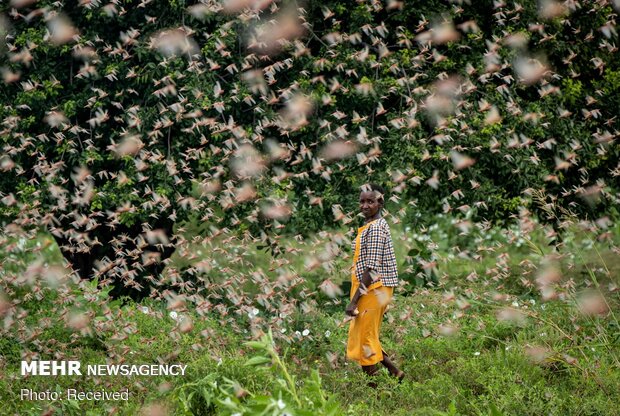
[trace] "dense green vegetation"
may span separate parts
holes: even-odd
[[[27,229],[43,225],[51,230],[64,255],[84,278],[99,274],[116,283],[116,295],[149,296],[150,279],[157,279],[165,259],[186,242],[174,232],[174,225],[190,219],[264,238],[275,250],[274,234],[306,234],[340,224],[356,206],[351,194],[371,179],[391,189],[402,221],[413,222],[416,214],[443,212],[477,221],[507,223],[525,206],[558,230],[566,212],[591,220],[618,216],[618,177],[617,112],[620,83],[614,11],[611,2],[533,2],[357,1],[349,4],[338,1],[255,3],[241,0],[190,4],[183,1],[125,1],[110,5],[90,1],[74,4],[47,1],[18,1],[1,6],[5,82],[0,84],[2,161],[0,221]],[[561,207],[551,215],[532,201],[532,192],[544,192],[546,202]],[[121,233],[130,238],[120,247],[116,239]],[[147,251],[145,258],[131,254]],[[96,262],[106,263],[102,273]]]

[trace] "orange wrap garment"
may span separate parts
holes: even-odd
[[[387,306],[393,296],[393,288],[383,286],[380,280],[367,288],[367,293],[362,295],[359,299],[357,307],[359,314],[351,320],[349,329],[346,355],[348,359],[358,362],[361,366],[368,366],[373,365],[383,360],[382,348],[379,339],[379,335],[382,319]],[[360,244],[361,234],[372,222],[359,228],[356,240],[352,272],[352,282],[350,296],[351,300],[360,285],[355,273],[355,267],[361,251]]]

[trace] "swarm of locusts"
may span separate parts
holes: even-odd
[[[130,319],[121,321],[102,294],[161,300],[177,323],[173,338],[194,329],[188,310],[220,320],[221,325],[257,338],[271,327],[279,340],[295,342],[301,335],[281,330],[296,313],[310,314],[326,301],[344,306],[340,282],[348,279],[349,246],[358,222],[356,200],[359,185],[377,179],[389,188],[385,218],[404,229],[413,215],[435,205],[436,211],[455,218],[453,227],[460,236],[487,231],[500,208],[496,195],[516,203],[501,214],[515,225],[523,239],[542,226],[551,244],[561,244],[561,231],[574,223],[620,253],[611,237],[613,206],[618,213],[618,110],[620,91],[617,21],[619,1],[493,1],[491,9],[466,0],[445,2],[433,13],[415,2],[367,0],[336,3],[259,0],[206,0],[194,2],[80,0],[74,8],[57,1],[11,0],[0,5],[0,225],[0,333],[18,340],[24,357],[63,355],[63,347],[44,335],[51,322],[28,320],[27,303],[54,295],[53,312],[78,338],[113,332],[112,361],[123,358],[123,340],[136,329]],[[546,300],[564,299],[573,286],[564,274],[573,260],[553,255],[537,264],[525,264],[522,280]],[[498,313],[499,320],[519,322],[526,318],[500,291],[510,273],[501,257],[486,277],[472,273],[467,280],[485,280],[501,288],[481,294],[507,303]],[[581,293],[574,313],[606,317],[617,285]],[[409,255],[399,259],[400,273],[437,271],[437,258],[416,259]],[[475,248],[454,250],[456,256],[474,261],[498,249],[486,239]],[[447,290],[444,300],[466,314],[469,302]],[[458,333],[458,317],[432,330],[447,336]],[[404,232],[394,243],[406,254],[417,243]],[[406,309],[399,317],[403,332],[419,312]],[[43,254],[55,245],[63,260],[49,265]],[[315,286],[306,284],[308,274],[323,276]],[[253,262],[259,246],[266,262]],[[432,224],[423,224],[416,231],[425,236]],[[314,229],[294,229],[295,222]]]

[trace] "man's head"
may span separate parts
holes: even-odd
[[[361,188],[359,203],[360,203],[360,210],[366,219],[375,217],[384,207],[384,198],[385,190],[380,186],[376,184],[364,184]]]

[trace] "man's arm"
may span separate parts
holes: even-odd
[[[377,272],[383,256],[383,249],[387,236],[385,230],[381,228],[372,226],[368,231],[363,249],[364,262],[366,268],[362,275],[360,287],[358,288],[351,301],[345,310],[345,313],[350,316],[354,316],[356,315],[355,311],[360,297],[366,292],[366,288],[370,286],[373,279],[371,275],[371,270]]]
[[[354,311],[356,311],[358,302],[360,297],[366,292],[366,288],[369,287],[372,281],[371,273],[371,269],[367,268],[364,272],[362,276],[361,283],[354,295],[351,301],[347,306],[345,310],[345,313],[350,316],[354,316],[358,314]]]

